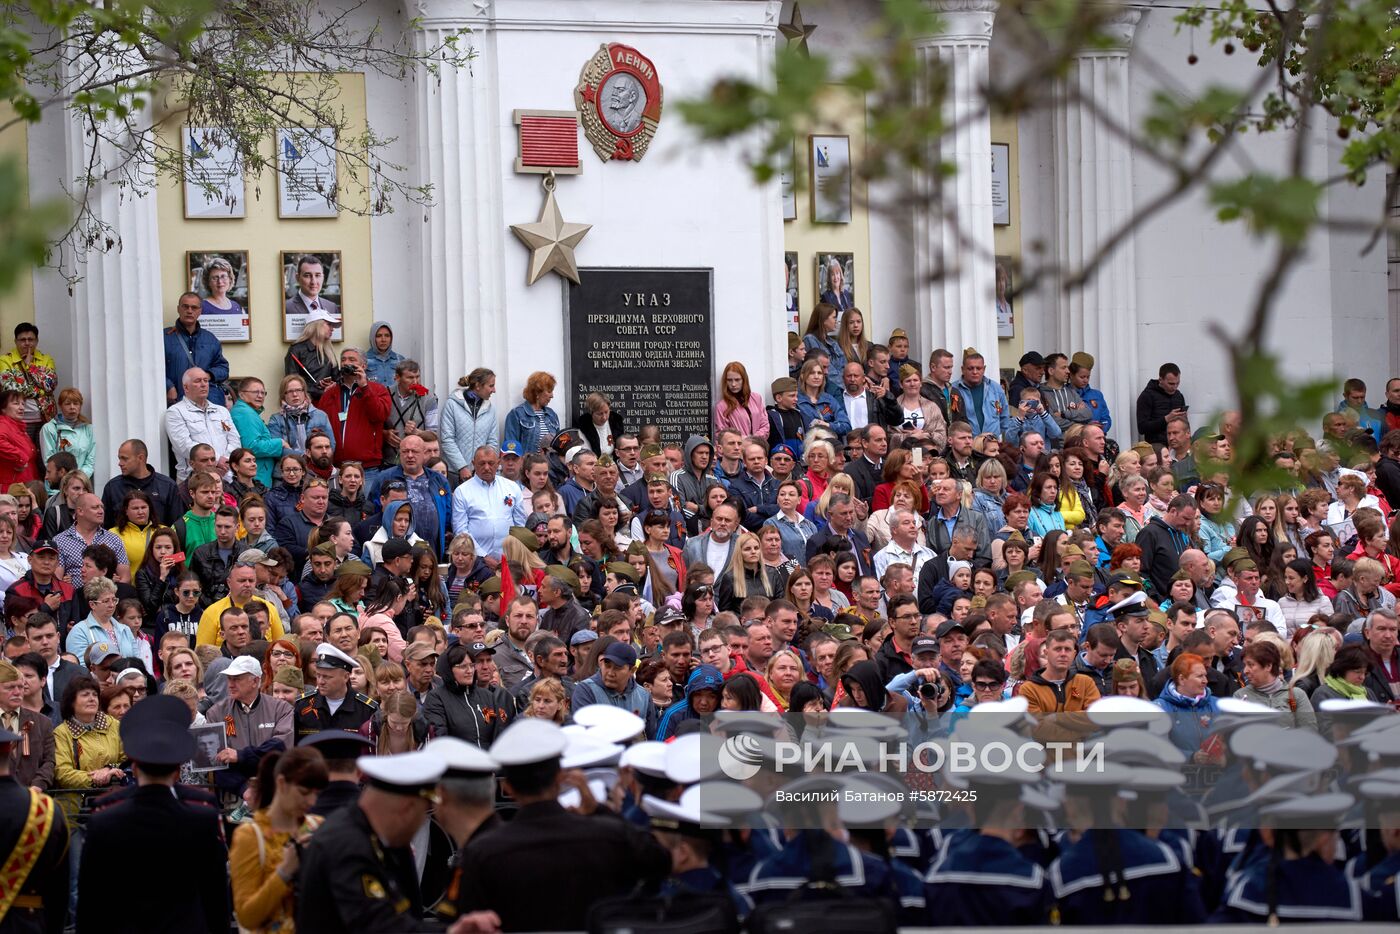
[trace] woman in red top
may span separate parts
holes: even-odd
[[[34,465],[35,445],[29,436],[22,418],[24,399],[22,394],[13,390],[0,391],[0,488],[5,488],[14,483],[22,483],[38,478]]]
[[[923,470],[914,463],[908,449],[896,448],[887,455],[883,468],[883,482],[876,487],[873,495],[871,509],[872,513],[889,507],[895,484],[902,481],[913,482],[922,492],[922,499],[918,511],[922,515],[926,515],[930,508],[929,494],[923,482]]]
[[[1325,530],[1312,531],[1306,538],[1304,544],[1312,560],[1314,574],[1319,591],[1330,600],[1335,600],[1338,591],[1331,579],[1331,567],[1336,551],[1336,543],[1331,533]]]
[[[1365,516],[1355,522],[1359,542],[1357,548],[1347,556],[1349,560],[1355,561],[1363,557],[1369,557],[1379,562],[1385,567],[1388,579],[1383,587],[1400,598],[1400,559],[1387,551],[1388,533],[1384,520],[1371,516]]]

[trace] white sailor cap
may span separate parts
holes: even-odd
[[[1043,777],[1071,789],[1076,789],[1091,794],[1095,789],[1109,787],[1124,788],[1133,775],[1133,767],[1106,761],[1100,763],[1084,762],[1066,757],[1058,761],[1047,762]]]
[[[1251,724],[1235,731],[1230,737],[1229,746],[1232,753],[1257,770],[1296,772],[1326,770],[1336,761],[1338,754],[1334,746],[1315,732],[1282,727],[1271,724]]]
[[[1131,770],[1131,774],[1124,786],[1125,790],[1137,793],[1162,793],[1178,787],[1186,782],[1186,776],[1179,770],[1154,766],[1134,766]]]
[[[1240,698],[1219,698],[1217,705],[1220,713],[1209,726],[1207,734],[1226,734],[1250,726],[1270,725],[1279,726],[1285,725],[1289,718],[1288,711],[1279,710],[1253,701]]]
[[[837,708],[826,715],[826,732],[857,733],[875,738],[893,739],[904,735],[905,729],[902,723],[898,720],[878,712],[859,708]]]
[[[1167,739],[1144,730],[1125,728],[1110,730],[1097,741],[1102,746],[1106,760],[1134,766],[1173,768],[1185,764],[1186,755]]]
[[[492,775],[499,769],[498,764],[488,753],[477,746],[455,737],[444,736],[431,740],[423,748],[442,759],[446,768],[443,778],[477,778]]]
[[[976,786],[1026,785],[1038,780],[1048,765],[1044,748],[1034,741],[992,722],[975,722],[970,716],[959,723],[954,732],[954,740],[960,743],[971,743],[979,749],[971,768],[956,770],[947,767],[945,773],[949,784],[961,790]],[[990,752],[995,746],[997,753]]]
[[[575,733],[566,737],[567,742],[561,762],[561,767],[567,769],[579,768],[584,769],[616,765],[624,749],[621,745],[604,741],[586,731],[581,734]]]
[[[1136,591],[1106,609],[1105,614],[1116,617],[1135,616],[1148,616],[1147,600],[1145,592],[1141,590]]]
[[[1326,715],[1333,725],[1347,728],[1350,737],[1356,735],[1362,728],[1389,728],[1400,727],[1400,717],[1390,716],[1396,712],[1392,706],[1358,698],[1330,698],[1322,701],[1318,706],[1318,711]]]
[[[1028,700],[1023,696],[1017,696],[1009,699],[978,703],[972,707],[967,719],[979,722],[988,722],[1000,726],[1011,727],[1024,723],[1032,725],[1037,723],[1036,717],[1028,713]]]
[[[1361,745],[1368,737],[1387,732],[1400,728],[1400,717],[1378,716],[1353,729],[1346,737],[1336,741],[1337,745],[1342,746]],[[1324,705],[1330,702],[1324,701]]]
[[[653,829],[691,835],[704,836],[716,829],[712,816],[705,813],[700,807],[698,800],[684,797],[678,802],[669,802],[651,795],[643,795],[640,804],[641,809],[650,819],[650,824]],[[708,821],[710,828],[705,828]]]
[[[1156,705],[1142,698],[1110,694],[1095,701],[1087,709],[1087,716],[1092,723],[1106,727],[1144,727],[1151,733],[1164,736],[1171,731],[1172,717]]]
[[[1400,730],[1388,729],[1371,732],[1363,737],[1358,745],[1371,761],[1400,757]]]
[[[645,723],[641,718],[627,710],[606,704],[591,704],[579,708],[573,715],[575,723],[588,729],[593,738],[612,743],[626,743],[645,731]]]
[[[339,669],[349,672],[357,670],[358,662],[346,653],[330,643],[323,642],[318,644],[315,651],[314,662],[315,667],[323,669]]]
[[[517,719],[507,727],[492,745],[489,751],[492,758],[504,768],[533,765],[561,757],[567,745],[566,737],[557,725],[541,718],[526,717]]]
[[[623,753],[619,761],[619,767],[629,767],[636,771],[658,778],[666,778],[667,744],[656,741],[644,741],[628,747]]]
[[[576,788],[570,787],[564,789],[556,799],[561,806],[567,809],[578,808],[582,803],[582,793]],[[602,803],[607,799],[609,787],[605,781],[594,778],[590,778],[585,781],[594,800]]]
[[[744,785],[729,781],[707,781],[696,784],[685,790],[681,797],[682,804],[688,808],[694,807],[704,814],[720,822],[725,822],[757,813],[762,809],[763,799],[758,793]]]
[[[1261,816],[1273,818],[1275,822],[1295,822],[1315,826],[1321,822],[1329,825],[1353,806],[1355,798],[1346,792],[1327,792],[1320,794],[1300,794],[1260,807]]]
[[[783,719],[777,714],[754,711],[737,711],[719,710],[714,713],[712,727],[716,733],[727,736],[744,733],[752,733],[764,736],[773,736],[777,730],[785,729]]]
[[[1318,783],[1319,772],[1291,772],[1271,777],[1246,796],[1229,798],[1212,804],[1208,809],[1209,816],[1215,817],[1257,806],[1287,799],[1301,793],[1311,793],[1315,791]]]
[[[391,793],[410,796],[426,795],[432,791],[445,771],[446,765],[442,757],[430,751],[421,750],[414,752],[393,755],[363,756],[357,760],[357,766],[367,777],[371,786]]]
[[[691,785],[701,781],[720,777],[723,773],[718,761],[723,740],[707,732],[696,732],[683,735],[666,744],[665,772],[668,779],[680,785]]]

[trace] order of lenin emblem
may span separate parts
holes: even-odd
[[[575,102],[580,113],[585,134],[600,159],[607,161],[614,159],[640,161],[654,136],[661,116],[662,90],[655,67],[649,59],[629,46],[613,43],[603,45],[582,69],[579,83],[574,92]]]

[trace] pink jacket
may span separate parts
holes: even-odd
[[[723,429],[734,429],[746,436],[754,436],[766,440],[771,430],[763,398],[759,393],[751,391],[747,404],[743,407],[735,408],[732,413],[725,414],[730,404],[722,398],[714,405],[714,430],[716,437]]]
[[[377,628],[383,631],[388,641],[388,651],[389,660],[401,662],[406,643],[404,639],[392,617],[384,613],[379,613],[367,616],[361,612],[360,617],[361,629]]]

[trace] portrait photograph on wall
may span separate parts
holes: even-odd
[[[246,342],[251,341],[249,291],[249,255],[247,251],[187,251],[186,256],[186,278],[184,289],[198,294],[203,302],[199,325],[223,342]]]
[[[787,328],[790,332],[799,333],[801,329],[800,322],[799,278],[798,267],[798,254],[794,252],[784,252],[784,287],[785,317],[787,324]]]
[[[814,136],[809,137],[812,211],[811,222],[816,223],[849,223],[852,218],[850,144],[848,136]]]
[[[997,335],[999,339],[1013,338],[1015,334],[1014,321],[1014,311],[1012,302],[1013,286],[1012,276],[1015,260],[1009,256],[997,255],[995,259],[995,296],[997,327]]]
[[[339,251],[282,251],[280,257],[284,297],[284,342],[293,343],[300,339],[314,302],[342,320],[342,326],[333,328],[332,339],[339,342],[343,336],[342,279],[341,255]],[[314,295],[308,294],[306,289],[317,289],[313,265],[300,263],[305,257],[314,257],[320,261],[322,274],[318,292]]]
[[[854,306],[856,299],[854,291],[854,253],[822,252],[816,255],[816,290],[817,300],[832,305],[841,313]]]

